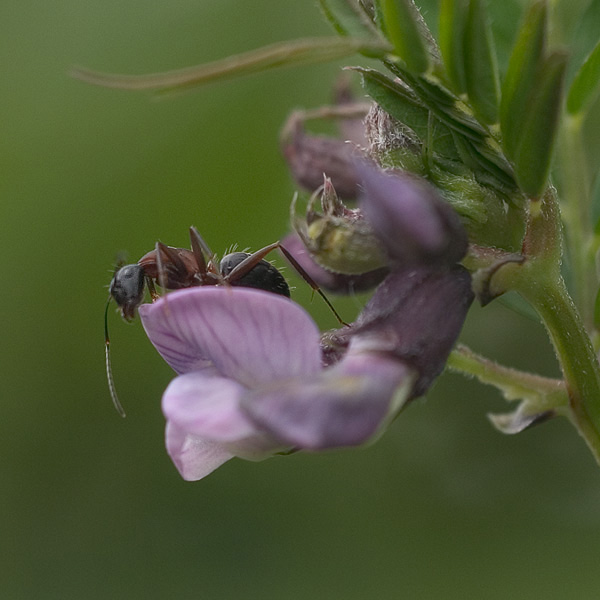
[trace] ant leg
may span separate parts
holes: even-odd
[[[166,271],[165,263],[163,262],[162,253],[164,253],[169,259],[168,247],[161,243],[157,241],[155,247],[157,266],[157,280],[159,285],[163,290],[167,290],[167,285],[168,279]]]
[[[160,297],[160,296],[156,290],[156,288],[152,279],[148,277],[146,277],[146,283],[152,302],[153,302],[157,301]]]
[[[195,227],[191,226],[189,230],[192,250],[197,263],[199,273],[201,278],[207,273],[207,266],[205,256],[211,256],[211,252],[207,245]]]
[[[332,304],[317,284],[286,248],[281,243],[277,243],[278,248],[298,273],[314,291],[318,293],[333,313],[340,324],[349,327],[349,324],[343,321]]]
[[[251,254],[234,267],[229,274],[224,277],[225,284],[227,283],[238,280],[250,271],[273,250],[279,247],[279,242],[275,242]]]
[[[255,252],[238,264],[225,278],[225,282],[235,281],[242,277],[250,271],[274,249],[279,249],[286,258],[312,289],[320,295],[341,325],[350,326],[343,321],[332,304],[325,295],[316,283],[301,266],[291,254],[288,250],[283,247],[280,242],[275,242]]]
[[[198,276],[202,285],[215,285],[221,278],[220,272],[216,267],[216,256],[212,251],[194,226],[191,226],[189,230],[192,250],[198,267]]]

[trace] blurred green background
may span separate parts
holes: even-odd
[[[172,374],[144,337],[139,321],[127,326],[111,311],[110,321],[115,379],[129,418],[121,420],[110,403],[104,371],[103,310],[115,255],[125,249],[135,261],[159,240],[186,247],[188,225],[195,224],[218,253],[232,243],[257,248],[280,237],[287,229],[288,204],[294,189],[278,151],[277,132],[291,109],[326,104],[340,66],[332,65],[275,72],[157,101],[148,95],[93,88],[66,76],[74,64],[112,72],[142,73],[190,65],[279,40],[329,32],[313,2],[289,0],[209,1],[105,0],[101,2],[21,0],[0,6],[1,94],[0,170],[3,292],[0,441],[0,599],[66,599],[253,598],[268,599],[597,598],[600,587],[600,471],[569,423],[557,420],[516,437],[503,437],[488,424],[485,413],[508,408],[495,391],[450,374],[441,378],[427,399],[413,404],[378,443],[366,449],[279,458],[256,464],[233,460],[200,483],[183,483],[164,451],[160,396]],[[550,375],[558,374],[552,351],[540,326],[496,305],[472,311],[462,339],[473,348],[512,365]],[[505,54],[515,29],[518,2],[492,3],[499,50]],[[296,295],[327,328],[334,325],[327,310],[296,279]],[[351,320],[358,300],[335,301],[345,317]],[[426,7],[426,17],[435,22],[435,4]],[[594,149],[600,144],[596,118]]]

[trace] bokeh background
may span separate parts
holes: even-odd
[[[172,374],[144,337],[139,321],[127,326],[111,311],[110,322],[115,380],[129,417],[122,421],[111,406],[104,370],[103,310],[115,257],[124,250],[134,262],[158,240],[186,247],[188,225],[195,224],[218,253],[234,242],[255,249],[282,236],[287,228],[289,201],[294,190],[278,150],[278,130],[291,109],[327,104],[340,65],[282,70],[158,101],[149,95],[94,88],[67,77],[74,64],[112,72],[144,73],[195,64],[283,39],[330,33],[313,2],[290,0],[177,0],[23,1],[0,5],[0,205],[2,300],[0,403],[0,599],[76,599],[245,598],[276,599],[597,598],[600,587],[600,471],[569,423],[557,420],[516,437],[504,437],[490,427],[485,413],[508,408],[497,392],[455,375],[443,375],[426,400],[414,403],[379,442],[369,448],[275,459],[258,464],[233,460],[200,483],[183,483],[164,451],[160,396]],[[498,305],[471,313],[462,339],[474,348],[508,364],[556,376],[554,355],[540,326]],[[519,2],[491,2],[499,50],[504,58],[516,27]],[[325,327],[334,326],[331,316],[297,279],[296,296]],[[567,34],[585,0],[569,2],[557,21]],[[361,301],[334,300],[345,317],[351,319]],[[597,118],[590,122],[590,146],[598,157],[600,134]],[[426,18],[435,26],[435,2],[424,3]]]

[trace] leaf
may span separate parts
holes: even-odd
[[[457,94],[465,93],[467,89],[464,59],[464,46],[463,42],[468,14],[468,0],[442,0],[440,7],[439,30],[439,36],[440,48],[450,83]]]
[[[510,292],[499,297],[497,301],[514,312],[536,323],[541,323],[541,320],[538,314],[529,303],[524,300],[517,292]]]
[[[508,157],[513,159],[520,138],[523,125],[523,112],[529,98],[536,86],[536,76],[544,57],[547,40],[548,19],[546,2],[542,0],[533,4],[529,10],[521,27],[509,61],[507,72],[501,89],[500,119],[503,142],[503,146]]]
[[[491,124],[498,122],[499,88],[499,83],[497,61],[489,19],[483,0],[470,0],[464,35],[464,68],[467,92],[470,101],[476,113],[483,122]]]
[[[432,148],[434,152],[452,160],[458,160],[459,157],[453,142],[452,134],[449,128],[436,119],[434,120],[433,131],[429,132],[430,122],[430,112],[409,89],[390,79],[376,70],[355,68],[361,73],[365,90],[386,112],[401,123],[412,129],[422,142],[428,139],[431,132]]]
[[[575,76],[570,88],[567,98],[567,111],[573,115],[579,114],[584,112],[589,108],[600,93],[600,40],[587,58]]]
[[[539,198],[546,187],[558,126],[561,108],[567,60],[566,52],[554,51],[545,61],[535,81],[535,89],[522,110],[520,141],[514,155],[515,172],[520,188],[532,198]]]
[[[412,0],[378,0],[379,10],[383,20],[383,28],[394,49],[394,53],[404,61],[408,70],[414,73],[420,74],[427,72],[430,66],[430,56],[427,41],[422,33],[423,22],[417,8]]]
[[[126,75],[102,73],[82,68],[76,68],[71,71],[72,76],[88,83],[106,87],[133,90],[146,90],[175,91],[203,85],[214,81],[231,79],[246,75],[265,71],[276,67],[327,62],[348,56],[358,52],[383,55],[389,50],[385,44],[376,40],[333,37],[335,38],[313,38],[301,39],[274,44],[244,53],[201,65],[167,72],[144,75]]]
[[[591,196],[591,204],[592,218],[595,225],[594,233],[598,236],[600,236],[600,169],[595,177],[595,181],[592,187]]]
[[[373,24],[367,17],[356,1],[350,0],[319,0],[320,7],[326,18],[340,35],[356,38],[375,38],[379,37],[378,31]]]
[[[593,319],[593,323],[596,329],[600,329],[600,289],[599,289],[596,295],[594,305]]]
[[[474,141],[455,134],[455,144],[460,153],[463,160],[473,171],[478,181],[488,185],[492,185],[500,191],[511,194],[515,191],[516,183],[513,170],[502,154],[495,150],[490,143],[491,137],[481,141]]]
[[[481,140],[488,135],[487,130],[471,115],[462,108],[462,104],[455,95],[446,88],[436,79],[429,77],[420,77],[412,75],[400,66],[388,60],[383,60],[384,64],[410,87],[425,106],[431,110],[438,119],[453,130],[470,139],[477,141]]]
[[[575,72],[579,70],[584,61],[590,54],[598,42],[600,17],[600,0],[591,0],[581,16],[572,36],[569,46],[572,57],[571,63],[568,69],[568,81],[571,81]]]

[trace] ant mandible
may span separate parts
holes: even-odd
[[[190,287],[210,285],[228,285],[254,288],[290,297],[289,287],[284,277],[276,267],[264,259],[273,249],[279,249],[290,263],[313,289],[321,296],[332,311],[340,324],[346,325],[330,302],[319,287],[280,242],[275,242],[253,253],[235,252],[227,254],[219,262],[194,226],[189,229],[192,250],[167,246],[157,241],[155,249],[144,255],[137,263],[123,266],[117,269],[109,286],[109,295],[105,311],[105,349],[107,376],[111,398],[116,409],[122,417],[127,416],[117,396],[112,373],[108,327],[108,310],[111,299],[115,301],[123,318],[128,321],[133,320],[137,308],[143,301],[146,286],[153,301],[159,298],[155,286],[155,282],[163,289],[176,290]]]

